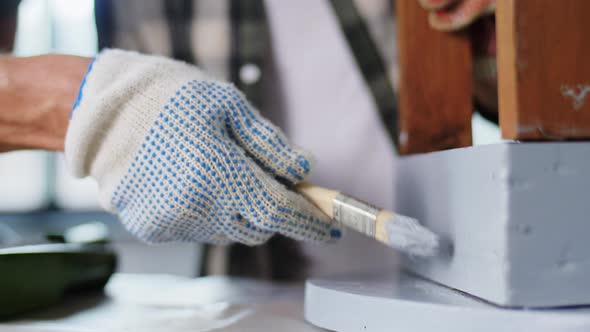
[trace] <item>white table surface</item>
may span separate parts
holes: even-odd
[[[89,296],[70,299],[65,303],[45,311],[36,313],[14,321],[0,323],[0,331],[20,332],[55,331],[129,331],[153,332],[160,331],[178,332],[183,331],[296,331],[300,332],[323,331],[305,322],[303,318],[303,285],[280,285],[249,280],[223,277],[210,277],[194,279],[163,275],[115,274],[106,286],[104,296]]]

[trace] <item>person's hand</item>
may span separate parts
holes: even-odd
[[[494,13],[496,0],[418,0],[424,9],[429,10],[429,23],[434,29],[442,31],[455,31],[466,27],[482,16]]]
[[[278,128],[260,116],[258,112],[233,85],[210,79],[195,67],[167,59],[108,49],[96,58],[80,90],[80,96],[72,115],[66,141],[66,157],[73,172],[78,176],[92,175],[99,183],[102,205],[118,214],[125,225],[133,234],[148,242],[189,241],[224,243],[235,241],[251,245],[262,243],[277,233],[297,239],[319,242],[340,236],[338,230],[332,228],[330,220],[316,207],[281,183],[294,184],[304,179],[311,170],[311,158],[308,153],[293,146]]]
[[[82,57],[62,55],[45,55],[32,57],[20,58],[9,56],[0,56],[0,152],[24,149],[34,149],[63,150],[66,131],[70,112],[76,96],[78,86],[84,75],[91,59]]]

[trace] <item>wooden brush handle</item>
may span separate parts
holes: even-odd
[[[395,217],[395,215],[393,212],[386,210],[381,210],[377,216],[375,230],[375,238],[379,241],[388,244],[389,242],[385,225],[387,222]]]
[[[338,191],[332,190],[317,186],[307,182],[301,182],[296,186],[296,190],[320,209],[323,213],[327,215],[331,218],[334,218],[333,211],[333,202],[336,197],[339,193]]]
[[[317,186],[307,182],[302,182],[296,186],[296,190],[321,210],[326,215],[333,219],[334,217],[334,199],[341,193],[337,191]],[[386,222],[395,216],[392,212],[385,210],[380,210],[376,217],[375,234],[376,239],[387,244],[388,239],[385,227]]]

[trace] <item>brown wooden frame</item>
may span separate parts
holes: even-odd
[[[471,46],[468,36],[463,33],[446,33],[433,30],[428,24],[427,13],[415,0],[399,0],[395,2],[398,22],[398,46],[400,65],[399,104],[399,150],[401,154],[421,153],[452,148],[470,146],[472,142],[471,122],[472,118],[472,67]]]
[[[503,138],[521,140],[590,139],[590,0],[498,0],[496,12],[498,63],[498,86],[499,120]],[[400,84],[399,88],[400,154],[419,153],[467,146],[471,145],[472,84],[470,43],[466,35],[433,31],[428,25],[427,12],[421,8],[416,0],[396,0],[399,29]]]

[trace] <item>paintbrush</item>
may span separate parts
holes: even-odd
[[[421,225],[416,219],[391,212],[387,210],[377,208],[367,203],[334,190],[324,188],[305,182],[296,186],[296,190],[319,208],[323,212],[335,221],[345,226],[377,240],[395,249],[411,256],[428,257],[436,255],[439,249],[439,237],[435,234]]]

